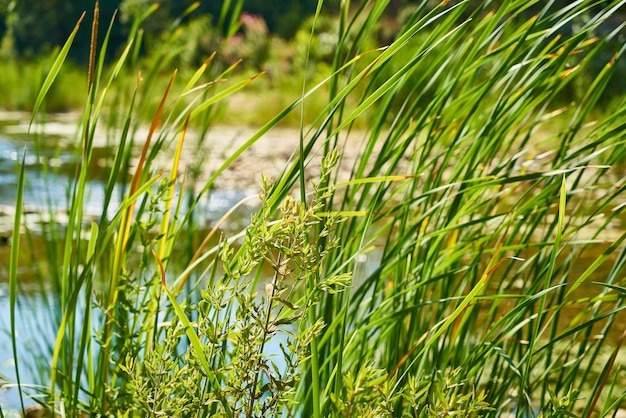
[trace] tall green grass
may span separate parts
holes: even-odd
[[[598,39],[591,36],[624,2],[597,5],[581,0],[559,9],[552,2],[505,0],[500,4],[463,2],[417,3],[394,41],[375,50],[361,50],[365,35],[374,28],[390,1],[341,2],[336,53],[331,75],[318,85],[304,86],[302,97],[279,113],[235,151],[204,184],[193,184],[193,173],[179,173],[180,154],[190,130],[209,131],[213,106],[253,80],[247,79],[210,83],[228,77],[231,69],[211,69],[209,60],[179,89],[174,71],[157,107],[151,105],[164,59],[157,59],[131,94],[116,90],[132,62],[133,42],[139,42],[139,21],[128,46],[105,78],[103,58],[107,46],[94,43],[80,141],[83,160],[72,186],[69,222],[64,228],[50,224],[45,274],[52,287],[45,300],[56,339],[41,361],[49,364],[49,375],[42,376],[46,404],[60,415],[98,414],[128,416],[420,416],[612,416],[626,401],[621,322],[624,306],[624,121],[626,102],[605,110],[600,120],[589,119],[625,48],[617,49],[579,102],[562,105],[559,94],[588,67],[617,31]],[[327,93],[326,106],[311,126],[301,126],[299,146],[277,179],[264,179],[259,208],[246,229],[215,241],[217,228],[197,236],[195,205],[213,189],[220,175],[295,108],[307,112],[307,98]],[[100,220],[83,223],[84,194],[96,127],[103,122],[102,104],[109,96],[128,97],[116,118],[106,119],[117,144]],[[18,210],[11,262],[11,305],[15,306],[20,220]],[[107,215],[116,182],[130,171],[123,198],[113,217]],[[153,112],[147,138],[137,137],[141,112]],[[44,85],[37,107],[61,68],[64,48]],[[158,167],[156,155],[170,152],[172,167]],[[223,24],[230,8],[240,10],[241,2],[224,2]],[[353,130],[353,123],[367,116],[367,130]],[[280,346],[279,354],[270,354],[269,345]],[[191,208],[182,209],[187,194]],[[582,29],[569,34],[573,23]],[[326,10],[320,0],[317,15]],[[357,148],[357,158],[346,158]]]
[[[32,111],[35,100],[45,74],[44,68],[49,66],[46,58],[39,63],[6,58],[0,63],[3,76],[0,82],[0,89],[4,93],[0,103],[3,110],[13,111]],[[70,111],[80,107],[84,101],[83,95],[74,89],[75,85],[83,82],[85,72],[69,64],[55,84],[46,105],[49,112],[61,112]]]

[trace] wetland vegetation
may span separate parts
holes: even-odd
[[[155,36],[147,37],[158,9],[149,2],[122,2],[137,5],[121,49],[113,48],[118,19],[101,20],[98,7],[80,19],[66,41],[38,70],[37,89],[14,106],[33,111],[25,130],[13,123],[2,124],[0,135],[13,138],[2,154],[9,165],[0,169],[15,184],[6,238],[0,252],[8,267],[0,273],[0,301],[8,306],[1,323],[10,359],[0,366],[0,384],[13,398],[11,406],[0,401],[0,417],[13,416],[33,404],[56,416],[388,417],[461,416],[615,417],[626,409],[625,313],[626,103],[615,80],[622,73],[625,38],[622,1],[404,1],[320,2],[288,42],[271,35],[260,17],[242,13],[243,1],[224,1],[214,20],[193,19],[196,2]],[[53,110],[73,109],[76,128],[55,137],[47,134]],[[89,41],[86,72],[72,60],[72,45],[83,43]],[[198,61],[199,39],[205,25],[216,29],[206,52]],[[35,183],[42,203],[32,210],[28,204]],[[16,89],[29,70],[28,64],[5,89]],[[232,135],[219,135],[225,124],[235,125]]]

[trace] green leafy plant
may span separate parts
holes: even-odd
[[[341,291],[349,285],[350,275],[326,277],[320,275],[320,266],[331,247],[319,247],[310,232],[320,223],[331,242],[334,224],[340,220],[338,216],[319,218],[316,214],[321,204],[315,201],[306,206],[287,197],[281,206],[279,218],[274,220],[265,200],[246,231],[244,243],[237,254],[226,239],[221,242],[220,257],[224,273],[221,278],[216,277],[214,268],[197,305],[185,309],[169,294],[179,318],[167,326],[166,340],[158,343],[143,361],[129,355],[124,365],[134,410],[178,415],[193,414],[202,409],[224,416],[275,416],[295,402],[293,394],[300,377],[300,365],[310,359],[310,342],[322,331],[324,324],[319,320],[311,324],[301,320],[304,313],[320,301],[325,294]],[[339,154],[331,154],[322,168],[324,179],[336,163]],[[265,264],[274,272],[261,291],[257,291]],[[193,333],[192,342],[182,354],[176,353],[189,329]],[[270,341],[280,339],[280,353],[268,354],[266,348]],[[205,362],[219,381],[217,388],[207,376]],[[227,399],[220,409],[215,402],[217,398]],[[186,318],[190,313],[197,317],[193,324]],[[333,194],[331,189],[321,195],[328,198]],[[270,193],[270,184],[266,183],[264,193]],[[274,358],[277,354],[281,359],[280,363]]]

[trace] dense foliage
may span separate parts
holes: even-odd
[[[323,1],[322,15],[316,22],[316,35],[308,52],[307,45],[313,17],[318,1],[312,0],[261,1],[257,0],[202,1],[105,0],[100,2],[100,26],[105,27],[115,18],[108,32],[107,58],[112,59],[120,55],[135,32],[134,22],[142,20],[140,36],[135,39],[137,57],[152,57],[167,38],[179,52],[171,55],[171,67],[196,68],[212,53],[219,50],[217,60],[227,65],[242,59],[239,70],[267,71],[271,76],[288,78],[301,69],[306,57],[331,64],[333,60],[332,38],[339,30],[335,17],[340,11],[340,2],[336,0]],[[30,68],[61,46],[84,11],[87,20],[92,19],[91,3],[80,0],[64,1],[0,0],[0,56],[5,67],[0,69],[6,75],[0,83],[4,96],[0,101],[1,108],[29,109],[36,86],[29,85],[27,89],[12,89],[18,71],[35,82],[40,82],[40,71]],[[385,45],[392,41],[415,10],[433,10],[439,2],[411,0],[391,0],[376,23],[369,28],[367,47]],[[601,51],[580,77],[587,83],[596,76],[604,64],[626,39],[626,31],[618,29],[626,13],[619,7],[611,16],[590,30],[590,34],[603,38],[610,44]],[[89,56],[90,26],[85,24],[80,27],[67,58],[79,69],[86,71]],[[555,32],[561,36],[571,36],[595,14],[609,7],[610,1],[596,1],[590,3],[576,18],[563,23]],[[477,13],[497,12],[506,3],[502,0],[489,1],[467,0],[463,2],[442,2],[448,4],[463,4],[463,12],[458,16],[459,22]],[[543,5],[533,3],[509,20],[509,24],[517,28],[541,12]],[[615,77],[602,100],[609,102],[626,91],[626,85],[617,81]],[[560,93],[563,103],[579,97],[583,83],[572,83]],[[70,94],[64,104],[62,99],[50,109],[63,110],[75,107],[80,99]],[[552,11],[569,10],[570,1],[554,0],[546,4]],[[618,61],[616,71],[622,77],[626,76],[626,64]],[[310,67],[326,77],[328,67],[318,68]],[[98,41],[103,42],[105,30],[99,30]],[[74,84],[76,80],[67,80],[65,84]]]
[[[186,15],[187,10],[192,7],[194,12],[186,17],[188,21],[210,16],[213,23],[216,23],[225,3],[242,3],[234,8],[242,12],[261,15],[271,32],[287,39],[291,39],[306,19],[314,14],[318,0],[262,0],[222,1],[168,0],[159,1],[149,0],[101,0],[100,5],[101,23],[107,23],[117,9],[121,12],[120,22],[113,26],[110,35],[111,50],[118,51],[123,46],[131,27],[133,19],[139,16],[154,4],[159,4],[159,11],[144,23],[144,29],[156,35],[167,30],[167,23]],[[91,12],[94,2],[81,0],[51,0],[47,1],[29,0],[0,0],[0,39],[9,36],[16,56],[31,56],[48,51],[55,46],[62,45],[82,12]],[[69,56],[85,64],[88,53],[89,28],[85,26],[79,33],[76,43]],[[418,6],[421,2],[417,0],[392,0],[384,12],[387,17],[396,18],[404,9]],[[339,0],[328,0],[324,2],[324,13],[332,14],[339,10]],[[472,0],[467,8],[467,16],[482,6],[482,1]],[[554,9],[567,7],[571,2],[559,0],[551,2]],[[610,1],[595,1],[592,10],[599,10],[608,5]],[[528,17],[540,10],[540,6],[535,5],[530,7],[522,16]],[[503,0],[491,1],[493,8],[501,7]],[[430,1],[429,8],[435,7],[438,2]]]
[[[2,0],[0,4],[0,39],[9,36],[16,55],[20,57],[34,57],[64,43],[69,33],[82,13],[93,9],[93,3],[82,0],[53,0],[49,1],[27,0]],[[151,0],[101,0],[100,5],[101,23],[108,23],[116,9],[120,11],[120,21],[112,29],[110,34],[111,50],[118,51],[122,47],[128,36],[133,20],[154,4],[159,4],[159,10],[144,24],[144,28],[149,35],[158,36],[166,30],[169,23],[185,15],[185,11],[194,5],[195,0],[166,0],[158,2]],[[302,21],[315,12],[317,0],[291,0],[271,1],[247,0],[240,6],[244,12],[262,15],[271,31],[287,38],[294,35]],[[221,13],[222,1],[204,1],[195,6],[194,11],[187,19],[192,20],[210,16],[213,23],[217,23],[217,19]],[[89,29],[86,24],[80,31],[75,44],[70,53],[70,58],[85,64],[89,51]]]

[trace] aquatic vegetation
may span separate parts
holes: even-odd
[[[600,55],[619,31],[595,38],[595,30],[625,3],[618,1],[600,7],[581,0],[559,9],[549,2],[511,0],[499,3],[443,2],[433,8],[427,0],[407,9],[406,21],[389,44],[364,51],[368,34],[379,22],[389,1],[342,2],[336,36],[337,46],[327,78],[311,82],[304,67],[302,96],[276,115],[227,156],[215,171],[201,178],[202,160],[181,169],[182,150],[190,146],[200,155],[214,120],[214,105],[255,81],[237,76],[233,67],[222,69],[208,61],[179,86],[173,71],[156,107],[152,103],[163,60],[157,59],[129,94],[120,78],[126,77],[137,33],[109,71],[104,71],[105,42],[91,62],[87,99],[79,137],[82,160],[71,187],[67,225],[48,223],[44,268],[40,273],[51,286],[45,301],[56,340],[37,355],[44,368],[40,401],[61,415],[255,416],[553,416],[610,416],[624,406],[626,381],[623,359],[624,247],[624,121],[625,100],[598,111],[598,102],[625,47],[616,48],[578,101],[564,103],[561,94]],[[272,181],[258,175],[263,189],[254,215],[241,231],[219,231],[222,220],[206,231],[196,225],[198,203],[215,189],[217,180],[292,111],[307,112],[307,101],[324,95],[324,106],[310,126],[301,125],[292,155]],[[110,169],[101,218],[86,224],[83,218],[85,184],[97,126],[102,123],[115,135],[116,151],[105,163]],[[10,303],[14,314],[18,292],[20,248],[28,245],[28,235],[20,234],[21,212],[16,210],[10,266]],[[45,81],[35,105],[34,119],[64,61],[72,36]],[[15,368],[21,396],[32,393],[19,378],[20,360],[12,324]],[[114,115],[101,113],[106,96],[124,98]],[[21,207],[26,173],[22,168],[17,207]],[[153,115],[148,132],[140,130],[144,113]],[[354,129],[352,124],[365,119],[367,130]],[[110,206],[114,193],[122,193],[116,208]]]

